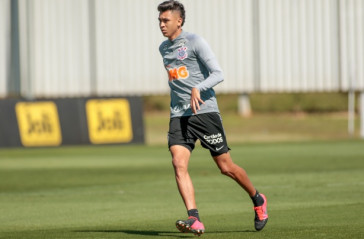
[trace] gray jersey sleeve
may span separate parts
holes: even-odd
[[[213,52],[208,44],[203,38],[200,37],[196,39],[195,46],[195,52],[201,62],[202,62],[209,72],[209,76],[206,79],[195,86],[198,90],[203,91],[205,91],[213,87],[224,80],[223,73]]]

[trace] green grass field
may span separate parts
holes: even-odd
[[[223,112],[222,117],[229,144],[230,143],[240,144],[250,142],[304,141],[341,139],[339,140],[360,139],[359,133],[360,125],[358,115],[356,118],[354,135],[350,136],[348,133],[348,118],[346,112],[340,112],[320,114],[308,114],[303,112],[297,113],[254,113],[253,117],[244,118],[235,113],[227,113]],[[146,132],[146,141],[148,145],[166,144],[167,134],[168,130],[169,116],[169,112],[147,113],[145,118]]]
[[[175,220],[186,217],[186,213],[176,187],[168,150],[163,146],[92,146],[31,149],[0,149],[0,238],[185,238],[193,238],[192,234],[180,234],[174,226]],[[208,153],[199,146],[194,152],[190,165],[190,172],[195,184],[197,201],[202,220],[207,228],[203,238],[339,238],[364,238],[364,142],[359,140],[338,140],[334,141],[312,141],[281,143],[247,143],[231,145],[234,161],[246,169],[256,187],[267,195],[269,207],[269,222],[262,232],[254,232],[252,205],[247,195],[231,180],[220,173],[210,158]]]

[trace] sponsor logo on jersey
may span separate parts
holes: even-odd
[[[186,66],[181,66],[181,67],[170,69],[168,71],[169,81],[184,79],[188,78],[189,77],[189,73]]]
[[[173,112],[178,113],[182,111],[184,111],[190,108],[190,104],[180,104],[178,105],[177,105],[172,108]]]
[[[188,55],[187,52],[187,47],[184,46],[180,48],[177,50],[177,58],[178,60],[182,60],[186,59]]]

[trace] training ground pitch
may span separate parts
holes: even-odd
[[[0,238],[190,238],[194,235],[179,233],[174,225],[176,220],[185,218],[186,212],[176,187],[169,152],[165,146],[88,146],[74,147],[26,149],[0,149]],[[249,197],[228,177],[221,175],[208,153],[199,146],[193,153],[190,163],[190,173],[195,184],[196,196],[201,218],[207,228],[203,238],[280,238],[364,238],[364,142],[357,140],[346,140],[342,141],[319,141],[284,143],[251,143],[231,145],[231,153],[235,162],[245,168],[256,187],[268,197],[269,222],[263,231],[255,233],[253,224],[254,214]]]

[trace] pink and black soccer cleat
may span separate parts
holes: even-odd
[[[259,194],[263,197],[264,201],[263,205],[261,206],[254,207],[255,213],[255,229],[258,231],[262,230],[265,226],[268,220],[267,204],[267,200],[264,194]]]
[[[195,217],[190,216],[187,220],[177,220],[176,222],[176,226],[179,231],[185,233],[189,233],[189,232],[193,233],[198,236],[199,236],[204,233],[205,229],[203,223],[201,222]]]

